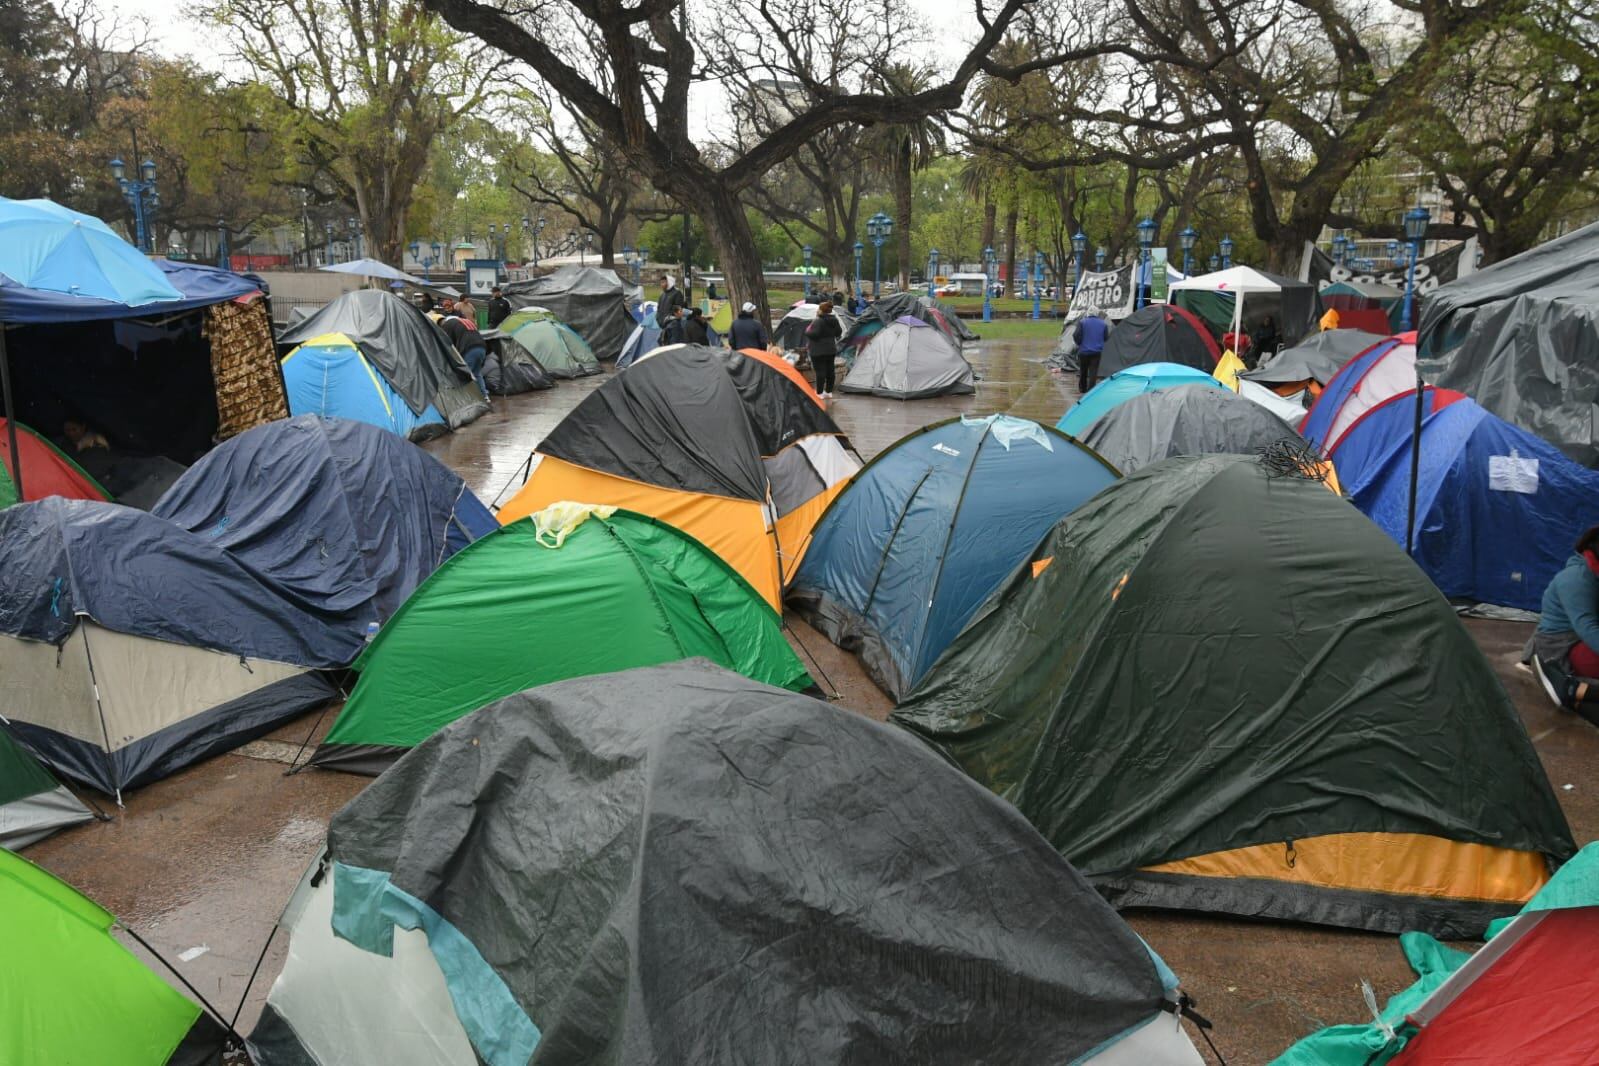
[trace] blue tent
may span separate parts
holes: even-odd
[[[359,421],[378,426],[406,439],[423,440],[443,434],[449,429],[435,405],[430,403],[418,415],[351,338],[339,332],[314,337],[294,349],[282,360],[282,372],[291,412],[298,414]]]
[[[334,619],[298,609],[244,567],[212,538],[191,533],[154,515],[109,503],[52,498],[0,510],[0,678],[4,678],[7,720],[33,751],[57,770],[110,793],[139,784],[248,739],[328,698],[335,691],[315,669],[344,665],[351,659],[351,641]]]
[[[1599,473],[1578,465],[1552,445],[1491,414],[1471,400],[1443,391],[1437,401],[1444,404],[1424,417],[1417,483],[1416,561],[1448,598],[1538,611],[1544,588],[1571,555],[1573,543],[1584,529],[1599,522]],[[1416,392],[1411,389],[1373,408],[1351,427],[1331,455],[1344,490],[1357,506],[1402,546],[1406,541]]]
[[[288,603],[330,619],[341,619],[346,662],[360,651],[368,622],[386,620],[440,563],[499,524],[456,474],[412,443],[365,422],[299,416],[253,429],[219,446],[189,470],[162,498],[152,512],[215,544]]]
[[[789,594],[791,604],[836,644],[859,653],[869,673],[895,699],[917,683],[992,592],[1025,559],[1053,524],[1117,478],[1117,472],[1087,447],[1053,429],[1022,419],[996,414],[985,418],[959,418],[933,424],[902,439],[863,468],[820,519]]]
[[[625,369],[638,359],[659,345],[661,330],[653,324],[653,315],[636,326],[625,343],[615,365],[616,370]]]
[[[1100,417],[1113,408],[1133,397],[1151,391],[1182,385],[1199,384],[1224,389],[1224,385],[1203,370],[1176,363],[1158,362],[1135,365],[1116,373],[1102,381],[1081,397],[1056,425],[1058,430],[1079,437]]]

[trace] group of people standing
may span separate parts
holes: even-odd
[[[489,395],[483,373],[488,354],[487,341],[478,327],[475,305],[467,298],[442,297],[436,303],[431,295],[424,293],[421,298],[420,309],[438,324],[463,359],[487,400]],[[492,329],[511,314],[511,306],[497,285],[492,291],[486,306],[488,324]]]

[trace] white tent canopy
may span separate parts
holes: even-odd
[[[1286,287],[1301,285],[1291,279],[1278,278],[1248,266],[1241,265],[1172,282],[1168,288],[1170,294],[1185,291],[1212,292],[1233,297],[1232,333],[1236,336],[1242,332],[1244,304],[1250,294],[1283,294]],[[1174,295],[1169,297],[1175,302]]]

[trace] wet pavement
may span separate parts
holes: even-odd
[[[127,796],[124,811],[106,805],[113,821],[78,826],[24,852],[101,903],[153,944],[227,1018],[237,1009],[264,943],[300,875],[319,849],[328,820],[370,780],[333,771],[285,772],[306,738],[326,732],[332,711],[299,719],[236,753],[218,757]],[[1358,984],[1369,979],[1382,1001],[1412,981],[1395,937],[1319,928],[1146,912],[1127,915],[1130,922],[1169,963],[1216,1027],[1213,1037],[1233,1066],[1268,1062],[1297,1038],[1325,1024],[1359,1021],[1365,1013]],[[866,460],[906,433],[951,415],[1003,412],[1054,423],[1076,396],[1075,381],[1044,372],[1045,341],[999,341],[967,348],[981,379],[975,396],[901,402],[849,395],[832,401],[833,415]],[[1599,789],[1591,772],[1599,763],[1599,730],[1550,707],[1531,677],[1514,665],[1528,625],[1474,620],[1466,623],[1519,708],[1580,843],[1599,837]],[[460,472],[486,502],[515,491],[521,467],[536,444],[580,399],[609,376],[561,383],[555,390],[496,400],[494,412],[458,433],[428,444],[428,450]],[[822,685],[840,705],[881,720],[892,706],[850,656],[790,616],[790,639]],[[240,1012],[239,1029],[247,1033],[284,958],[282,937],[274,939]]]

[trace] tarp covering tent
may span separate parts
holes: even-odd
[[[1430,377],[1437,385],[1466,393],[1492,413],[1556,445],[1571,458],[1589,467],[1599,466],[1599,438],[1595,434],[1595,412],[1599,405],[1599,223],[1595,223],[1433,290],[1422,305],[1419,335],[1424,360],[1440,369]]]
[[[1417,381],[1415,335],[1409,332],[1385,339],[1349,361],[1325,387],[1312,406],[1300,428],[1301,433],[1326,455],[1336,448],[1341,438],[1363,414],[1394,395],[1415,389]],[[1440,397],[1452,397],[1454,393],[1439,393]]]
[[[72,499],[109,500],[111,495],[70,458],[30,428],[18,423],[15,428],[24,474],[24,491],[29,501],[58,496]],[[0,417],[0,508],[19,502],[11,475],[12,463],[6,421]]]
[[[219,1060],[227,1038],[224,1026],[156,975],[112,935],[115,917],[62,881],[20,857],[0,849],[0,943],[5,944],[5,965],[0,967],[0,1062],[20,1064],[115,1063],[124,1066],[197,1066]]]
[[[434,417],[453,430],[485,414],[489,407],[467,366],[442,329],[410,302],[382,290],[359,290],[345,293],[279,337],[279,345],[295,348],[282,360],[292,413],[357,419],[390,428],[404,436],[428,436]],[[389,413],[387,420],[377,417],[378,407]],[[398,396],[405,410],[396,409],[394,397]],[[348,351],[349,345],[357,349],[360,359]]]
[[[1297,430],[1307,415],[1308,393],[1283,396],[1260,384],[1241,377],[1236,382],[1236,390],[1240,396],[1262,407],[1291,427]]]
[[[217,544],[147,513],[115,505],[53,498],[0,510],[0,703],[11,726],[33,752],[58,772],[112,794],[143,783],[259,735],[286,718],[325,701],[335,690],[314,670],[348,662],[348,642],[335,625],[283,602]]]
[[[1558,449],[1462,397],[1454,403],[1426,405],[1417,478],[1415,561],[1450,599],[1538,611],[1545,587],[1566,562],[1580,533],[1599,522],[1599,474],[1565,457]],[[1414,390],[1391,398],[1358,420],[1330,455],[1353,502],[1402,547],[1407,541],[1416,395]]]
[[[970,394],[975,392],[975,374],[958,347],[943,331],[916,318],[905,316],[871,336],[838,386],[841,392],[869,394],[893,399],[908,400],[951,394]]]
[[[1354,329],[1336,329],[1318,332],[1296,345],[1282,349],[1276,356],[1240,375],[1245,379],[1268,387],[1282,395],[1290,395],[1304,391],[1317,395],[1349,361],[1386,338]]]
[[[507,526],[441,567],[380,633],[355,666],[361,676],[312,762],[360,772],[376,772],[447,724],[498,699],[541,683],[702,656],[764,683],[801,691],[812,683],[782,635],[780,618],[742,578],[709,550],[666,524],[631,512],[603,508],[592,514],[568,504],[556,506]]]
[[[897,1060],[951,1066],[975,1062],[1200,1065],[1172,1010],[1177,996],[1172,972],[1016,814],[903,733],[830,705],[693,660],[554,683],[511,696],[450,725],[400,760],[332,819],[325,858],[303,881],[285,915],[290,953],[249,1042],[260,1066],[339,1061],[347,1066],[585,1062],[740,1063],[813,1066]]]
[[[550,377],[568,379],[601,373],[601,367],[589,345],[575,332],[550,311],[540,308],[516,310],[499,325],[499,332],[527,351]]]
[[[1195,316],[1179,307],[1165,304],[1152,304],[1140,309],[1115,326],[1106,342],[1099,366],[1100,376],[1107,378],[1133,366],[1151,363],[1175,363],[1211,372],[1221,357],[1221,351],[1211,334]]]
[[[839,646],[858,652],[867,672],[895,698],[912,688],[990,594],[1025,557],[1050,525],[1116,479],[1116,471],[1083,444],[1031,421],[996,414],[985,418],[958,418],[936,423],[901,439],[866,466],[817,524],[809,549],[789,592],[788,604]]]
[[[525,484],[498,512],[501,523],[509,523],[561,501],[614,505],[659,518],[706,545],[737,570],[774,608],[780,603],[781,572],[771,488],[758,437],[739,392],[720,355],[706,347],[686,346],[669,357],[644,358],[585,397],[536,447]]]
[[[1399,331],[1402,325],[1404,290],[1374,281],[1362,281],[1350,279],[1333,283],[1318,291],[1323,308],[1331,308],[1339,313],[1339,327],[1365,329],[1369,323],[1385,335]]]
[[[819,307],[817,303],[800,302],[786,312],[772,332],[772,344],[780,349],[790,351],[801,349],[807,345],[804,331],[815,318]],[[845,334],[849,333],[856,321],[843,307],[835,306],[832,312]]]
[[[330,619],[344,619],[350,660],[359,653],[368,623],[386,621],[437,566],[472,541],[499,528],[497,521],[457,474],[416,446],[367,423],[302,416],[254,429],[217,448],[192,468],[161,500],[152,513],[216,544],[287,602]]]
[[[1591,959],[1599,947],[1599,845],[1589,844],[1561,868],[1515,918],[1495,920],[1484,933],[1489,944],[1472,955],[1448,946],[1423,933],[1405,933],[1398,941],[1418,980],[1394,996],[1371,1022],[1329,1026],[1299,1041],[1273,1062],[1273,1066],[1383,1066],[1391,1062],[1416,1066],[1485,1062],[1585,1064],[1599,1060],[1599,1028],[1586,1022],[1595,1009]],[[1469,1048],[1453,1041],[1468,1033]]]
[[[1314,284],[1240,265],[1171,283],[1169,298],[1172,304],[1192,312],[1207,323],[1215,334],[1243,332],[1254,337],[1266,316],[1274,318],[1282,344],[1292,345],[1315,331],[1322,312]]]
[[[905,292],[883,297],[873,303],[852,323],[846,323],[846,330],[841,343],[841,352],[847,355],[864,347],[879,333],[904,318],[909,317],[936,328],[958,349],[966,342],[978,339],[950,305],[922,293]]]
[[[1117,372],[1101,381],[1078,399],[1057,424],[1056,428],[1072,436],[1081,436],[1093,422],[1120,403],[1146,392],[1192,384],[1218,389],[1225,387],[1205,370],[1174,363],[1157,362],[1136,365]]]
[[[0,848],[15,850],[27,846],[63,828],[91,820],[93,816],[85,805],[20,744],[4,726],[0,724]]]
[[[553,388],[556,382],[534,356],[514,340],[501,336],[490,341],[486,358],[481,371],[485,386],[491,395],[512,395]]]
[[[1117,906],[1176,908],[1397,932],[1418,928],[1442,937],[1472,935],[1490,919],[1515,912],[1575,850],[1562,810],[1512,702],[1450,606],[1388,536],[1325,486],[1245,456],[1175,458],[1127,476],[1055,525],[892,716],[922,735],[1015,806]]]
[[[1096,420],[1082,436],[1083,443],[1125,474],[1171,457],[1229,453],[1254,456],[1275,443],[1301,441],[1292,427],[1263,407],[1227,389],[1186,385],[1134,395]]]
[[[538,307],[549,311],[581,337],[596,357],[603,360],[617,358],[636,323],[628,309],[626,288],[613,270],[567,265],[548,275],[503,286],[503,294],[515,309]]]

